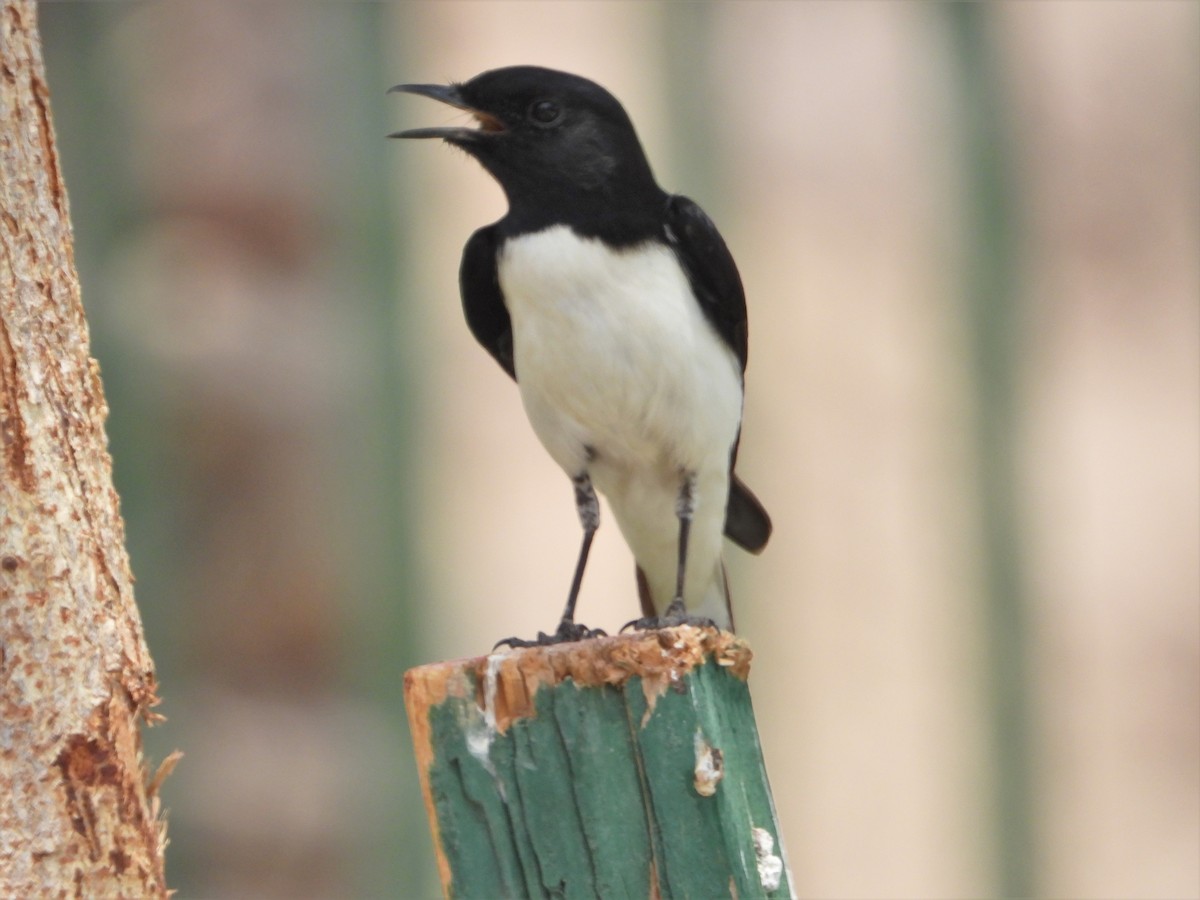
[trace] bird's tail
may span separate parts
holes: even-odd
[[[713,615],[711,610],[688,611],[693,614],[702,615],[709,614],[719,626],[731,632],[735,630],[728,576],[723,559],[718,559],[710,591],[717,592],[716,605],[723,606],[725,613],[724,622],[719,616]],[[669,604],[669,598],[657,606],[652,595],[647,577],[640,566],[635,566],[637,587],[642,616],[646,618],[656,618]]]

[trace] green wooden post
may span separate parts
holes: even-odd
[[[784,897],[794,896],[761,754],[747,683],[751,653],[747,643],[718,630],[681,627],[560,645],[504,651],[485,657],[426,665],[405,674],[405,697],[444,890],[452,898],[543,897],[663,898]]]

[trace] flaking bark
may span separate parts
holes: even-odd
[[[136,607],[104,428],[107,411],[96,362],[92,359],[74,264],[66,192],[59,172],[34,6],[29,0],[0,0],[0,448],[0,896],[165,897],[163,863],[164,830],[143,769],[139,724],[156,701],[154,672]]]

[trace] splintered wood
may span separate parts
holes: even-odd
[[[762,834],[781,846],[746,682],[752,656],[749,645],[729,633],[685,626],[558,645],[500,651],[489,656],[427,665],[405,674],[405,697],[444,890],[452,897],[522,896],[791,896],[791,886],[779,851],[780,877],[760,878]]]

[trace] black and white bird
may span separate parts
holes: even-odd
[[[584,536],[563,618],[556,632],[540,641],[572,640],[594,633],[574,621],[575,605],[599,515],[595,488],[603,493],[634,556],[645,627],[701,618],[731,630],[732,612],[722,553],[723,537],[757,554],[770,536],[771,522],[759,501],[734,473],[743,407],[743,375],[747,360],[747,320],[744,292],[734,261],[714,224],[693,201],[659,188],[625,109],[606,89],[584,78],[540,67],[520,66],[490,70],[462,84],[399,84],[391,90],[429,97],[471,114],[478,127],[436,127],[399,131],[390,137],[441,139],[473,156],[499,183],[509,203],[506,216],[472,234],[462,255],[460,285],[466,320],[474,336],[517,383],[529,421],[545,449],[571,479]]]

